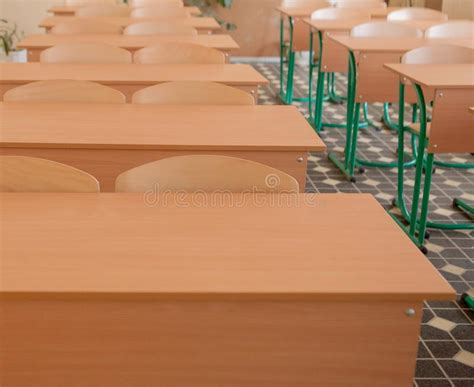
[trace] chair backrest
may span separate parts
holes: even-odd
[[[51,28],[51,33],[58,35],[66,35],[89,34],[120,34],[122,30],[121,27],[113,24],[98,21],[86,20],[76,20],[72,21],[64,22],[57,24]]]
[[[402,63],[411,64],[470,64],[474,63],[474,49],[466,47],[451,45],[436,44],[417,48],[406,53],[402,57]]]
[[[370,20],[370,13],[367,9],[349,8],[334,8],[330,7],[317,10],[311,14],[311,20],[345,20],[349,19],[358,20]]]
[[[100,191],[98,181],[91,175],[83,171],[70,166],[49,160],[38,158],[19,156],[0,156],[0,192],[69,192],[94,193]]]
[[[177,5],[183,7],[184,5],[182,0],[129,0],[128,3],[130,8],[147,7],[166,5]]]
[[[458,20],[460,21],[450,21],[446,23],[435,25],[425,30],[425,37],[430,38],[474,38],[474,22],[470,21]]]
[[[3,102],[72,102],[95,103],[126,103],[126,96],[118,90],[94,82],[75,80],[48,80],[46,81],[39,81],[19,86],[11,89],[6,92],[3,97]]]
[[[161,42],[161,43],[141,49],[136,51],[133,58],[135,63],[148,64],[224,64],[226,59],[223,53],[215,49],[191,43],[175,42]]]
[[[165,35],[188,36],[195,36],[199,34],[196,29],[190,26],[185,25],[180,23],[176,23],[153,21],[134,23],[127,26],[124,31],[124,35]]]
[[[328,1],[326,0],[282,0],[281,6],[283,7],[294,8],[315,8],[313,9],[323,8],[328,6]]]
[[[439,11],[427,8],[417,7],[412,7],[408,8],[404,8],[394,11],[390,12],[387,16],[387,21],[404,21],[417,20],[438,21],[443,22],[448,20],[448,16],[445,14]]]
[[[65,1],[64,5],[69,6],[79,6],[98,5],[114,5],[118,2],[115,0],[65,0]]]
[[[124,49],[117,47],[104,44],[94,43],[67,43],[51,47],[42,51],[40,55],[40,62],[43,63],[132,63],[132,56],[130,52]]]
[[[91,5],[78,8],[75,12],[75,16],[80,17],[128,17],[131,11],[129,7],[117,5],[98,4],[100,5]]]
[[[266,165],[251,161],[232,157],[213,155],[188,155],[163,159],[140,166],[125,172],[117,177],[115,188],[116,192],[144,192],[156,190],[158,192],[175,192],[179,191],[190,192],[200,191],[205,192],[298,192],[299,187],[295,178],[283,172]]]
[[[332,0],[330,1],[335,7],[340,8],[367,8],[371,9],[380,8],[386,8],[387,6],[385,2],[381,0]]]
[[[136,92],[132,98],[132,103],[147,104],[188,105],[255,105],[255,98],[250,94],[242,90],[233,87],[218,83],[210,82],[188,81],[182,81],[180,82],[169,82],[163,83],[142,89]]]
[[[189,18],[190,16],[189,12],[185,8],[181,7],[171,6],[161,6],[159,7],[155,6],[150,7],[141,7],[132,9],[130,16],[132,18],[143,18],[166,19],[170,19]]]
[[[423,33],[420,29],[410,26],[396,23],[392,23],[384,21],[372,21],[355,26],[351,31],[351,36],[356,37],[379,38],[391,38],[414,37],[422,37]]]

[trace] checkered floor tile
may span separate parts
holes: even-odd
[[[425,304],[414,385],[420,387],[435,387],[439,386],[464,387],[474,387],[474,328],[473,324],[474,312],[469,310],[463,302],[438,302],[432,301]],[[396,169],[367,168],[365,173],[357,176],[357,183],[349,183],[341,173],[327,158],[327,154],[312,154],[309,160],[306,190],[310,192],[361,192],[373,194],[385,208],[390,209],[396,190]],[[430,230],[431,235],[427,246],[429,250],[428,259],[450,283],[456,290],[459,296],[470,288],[474,288],[474,232]],[[452,198],[461,197],[472,202],[474,198],[474,169],[465,170],[437,168],[433,178],[432,194],[430,206],[430,216],[432,220],[464,222],[474,221],[452,207]],[[382,104],[377,104],[369,107],[369,118],[377,124],[379,131],[372,128],[361,130],[359,145],[359,156],[374,160],[385,161],[394,160],[397,143],[396,135],[383,126],[380,119],[382,114]],[[271,63],[256,63],[255,67],[270,80],[270,85],[260,92],[260,104],[280,104],[277,96],[279,88],[279,66]],[[344,129],[325,129],[321,136],[330,150],[342,151],[345,142]],[[345,105],[325,103],[323,120],[329,122],[343,122],[345,118]],[[295,73],[295,97],[306,97],[308,92],[307,81],[307,66],[297,66]],[[474,157],[470,155],[451,155],[444,160],[474,162]],[[339,93],[344,94],[347,79],[337,74],[336,82]],[[307,103],[295,103],[303,115],[308,116]],[[413,182],[413,170],[408,170],[407,175],[407,191]]]

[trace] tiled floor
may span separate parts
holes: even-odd
[[[465,304],[458,302],[433,302],[426,303],[420,337],[415,386],[422,387],[452,386],[459,387],[474,387],[474,312],[467,309]],[[339,171],[327,158],[327,154],[315,154],[310,157],[306,189],[310,192],[359,192],[372,193],[389,210],[396,190],[396,170],[368,168],[365,174],[359,176],[355,184],[348,182]],[[431,262],[460,294],[470,288],[474,288],[474,232],[432,230],[428,246],[429,250],[428,257]],[[431,219],[449,221],[473,221],[451,207],[452,198],[461,197],[474,202],[474,169],[467,170],[438,168],[433,178],[432,197],[430,208]],[[381,125],[380,132],[370,128],[361,131],[358,154],[373,160],[394,159],[397,137]],[[254,66],[271,81],[271,85],[260,93],[260,104],[278,104],[279,69],[277,64],[258,63]],[[342,151],[345,139],[343,129],[326,129],[321,135],[329,149]],[[345,118],[345,106],[326,103],[325,108],[324,121],[333,122],[342,122]],[[296,70],[295,87],[295,96],[307,96],[307,67],[299,66]],[[380,123],[381,105],[369,108],[370,118],[374,121]],[[338,75],[337,81],[338,91],[344,91],[345,79]],[[469,155],[455,155],[447,159],[455,157],[474,163],[474,157]],[[302,113],[308,115],[307,105],[296,103]],[[412,181],[413,171],[407,172],[408,188]]]

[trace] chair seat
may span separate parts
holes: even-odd
[[[420,123],[413,123],[409,125],[408,124],[408,129],[413,133],[419,136],[421,128],[420,130],[420,126],[421,127]],[[429,140],[430,135],[431,123],[428,123],[427,125],[426,132],[426,136]]]

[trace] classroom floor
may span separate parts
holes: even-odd
[[[427,302],[425,306],[421,331],[415,381],[414,385],[420,387],[474,387],[474,312],[468,310],[464,304],[457,302]],[[339,192],[372,193],[386,209],[392,209],[391,203],[396,191],[396,169],[367,168],[365,173],[357,176],[357,184],[349,183],[341,173],[327,158],[327,154],[312,154],[309,160],[306,188],[307,192],[323,192],[328,193]],[[474,288],[474,232],[460,231],[443,231],[431,230],[431,236],[427,246],[429,250],[428,259],[450,283],[456,290],[459,295],[470,288]],[[438,168],[433,178],[430,214],[432,220],[467,222],[467,218],[452,207],[452,198],[459,197],[474,202],[474,169],[467,170]],[[359,154],[372,160],[387,161],[395,157],[397,137],[381,125],[381,131],[377,131],[372,128],[362,130],[359,139]],[[280,104],[277,97],[279,86],[279,65],[271,63],[258,63],[254,66],[271,82],[269,87],[262,90],[259,96],[259,104]],[[320,135],[330,150],[342,151],[345,142],[344,129],[327,129]],[[307,66],[297,66],[295,73],[295,97],[305,97],[307,93]],[[332,122],[345,122],[345,106],[326,103],[323,121]],[[369,118],[379,124],[382,113],[382,104],[369,107]],[[474,155],[457,155],[446,159],[458,161],[463,160],[474,162]],[[345,77],[337,75],[338,94],[343,94],[345,90]],[[413,183],[414,169],[407,171],[407,193]],[[308,116],[307,103],[295,103],[304,115]]]

